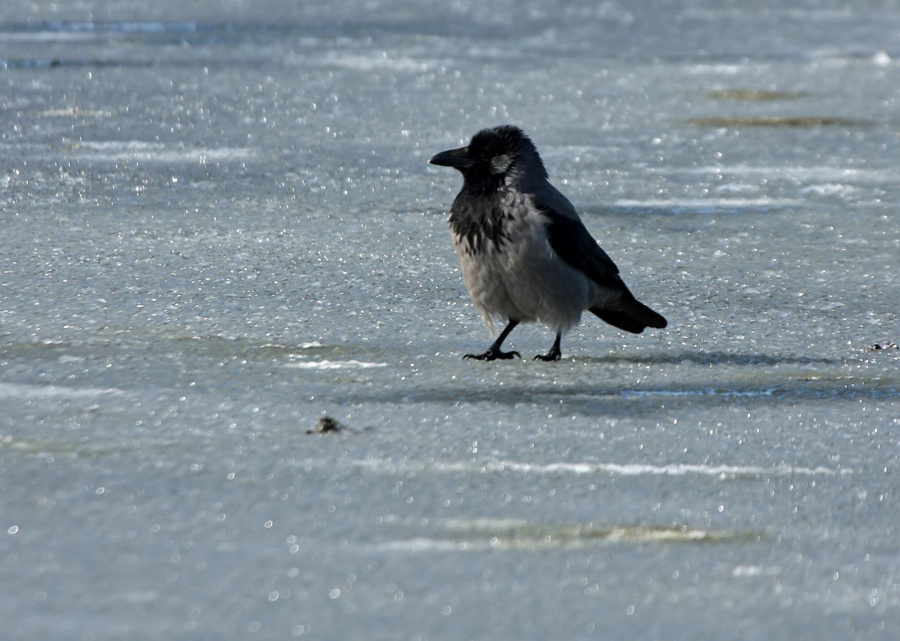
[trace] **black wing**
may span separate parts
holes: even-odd
[[[559,213],[547,207],[541,207],[541,211],[550,221],[547,228],[550,245],[563,260],[584,273],[592,280],[600,286],[618,290],[628,291],[624,283],[618,275],[620,270],[591,235],[580,220]]]
[[[607,323],[632,333],[641,333],[645,327],[665,328],[668,324],[665,318],[642,303],[637,301],[618,274],[619,270],[612,260],[592,237],[579,219],[561,214],[547,207],[542,207],[541,212],[549,218],[548,235],[551,247],[563,260],[584,273],[598,285],[621,293],[619,297],[602,305],[593,306],[588,309]]]

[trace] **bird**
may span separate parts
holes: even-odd
[[[479,354],[465,354],[463,358],[484,361],[522,357],[517,351],[502,351],[502,344],[519,323],[539,322],[556,331],[554,343],[546,354],[536,356],[534,360],[555,361],[561,359],[561,337],[578,324],[585,309],[609,324],[628,332],[639,334],[647,327],[666,328],[667,319],[636,299],[622,279],[617,266],[588,231],[571,202],[552,185],[536,146],[520,127],[503,125],[478,131],[466,146],[437,153],[428,163],[457,169],[463,176],[463,186],[451,205],[448,224],[459,259],[465,285],[476,309],[490,333],[495,336],[495,321],[505,320],[506,325],[486,351]]]

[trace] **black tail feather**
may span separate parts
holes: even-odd
[[[614,308],[594,306],[588,310],[604,321],[620,329],[633,333],[641,333],[646,327],[665,328],[668,324],[664,317],[632,297],[628,297],[619,301]]]

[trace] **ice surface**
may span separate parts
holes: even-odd
[[[893,639],[900,624],[898,493],[900,245],[897,223],[900,12],[883,2],[491,2],[45,2],[0,5],[0,216],[0,567],[8,588],[0,597],[2,639],[611,639]],[[518,327],[507,343],[526,358],[499,364],[461,360],[490,342],[464,291],[445,219],[460,177],[426,163],[435,152],[465,142],[477,129],[508,121],[530,132],[556,185],[572,199],[637,296],[669,318],[669,328],[633,337],[588,318],[565,339],[560,363],[533,362],[554,339],[546,327]],[[314,433],[325,414],[341,422],[339,432]]]

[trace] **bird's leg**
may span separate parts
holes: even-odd
[[[505,352],[501,351],[500,347],[509,334],[519,323],[519,321],[511,319],[505,328],[494,342],[484,354],[466,354],[463,359],[470,359],[490,361],[498,359],[511,359],[515,356],[520,356],[519,352],[513,351]]]
[[[557,333],[555,341],[548,353],[544,355],[539,355],[535,357],[535,360],[550,361],[556,361],[561,359],[561,349],[560,345],[561,341],[561,333]]]

